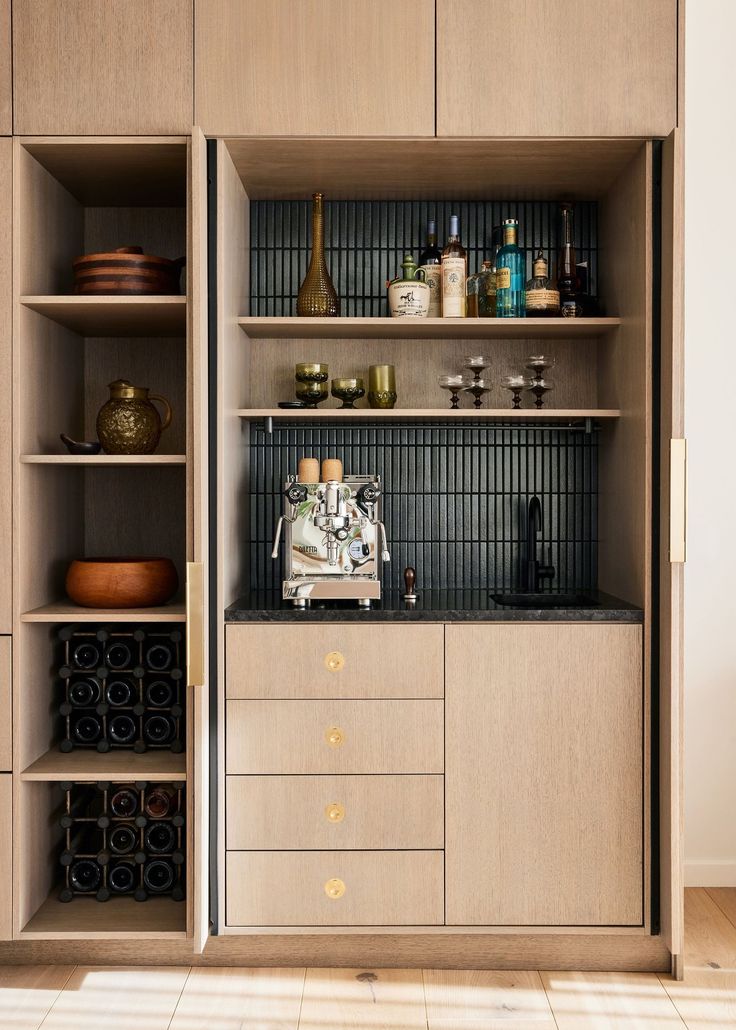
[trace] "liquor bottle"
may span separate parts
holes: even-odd
[[[107,880],[110,890],[115,893],[122,894],[130,893],[135,890],[136,882],[136,867],[129,862],[124,861],[120,861],[111,865],[108,871]]]
[[[155,643],[148,647],[145,657],[146,664],[149,669],[156,671],[164,671],[169,668],[172,663],[173,657],[171,648],[166,643]]]
[[[74,650],[72,656],[73,666],[86,671],[97,668],[100,664],[101,657],[100,650],[94,643],[88,642],[84,642],[77,645]]]
[[[115,670],[128,669],[131,667],[132,657],[130,649],[126,644],[120,641],[115,641],[108,646],[105,650],[105,665],[110,669]]]
[[[459,225],[459,217],[451,214],[448,241],[442,253],[442,317],[466,317],[466,299],[465,294],[467,274],[467,254],[460,242]]]
[[[137,791],[131,787],[122,787],[115,792],[110,799],[110,809],[114,816],[121,818],[130,818],[134,816],[138,810],[139,804],[139,797]]]
[[[557,289],[560,295],[561,317],[582,317],[583,309],[580,301],[581,285],[577,270],[574,243],[573,206],[569,204],[563,204],[561,208],[561,240],[557,265]]]
[[[73,723],[71,729],[73,739],[78,743],[90,745],[96,743],[102,737],[102,724],[100,719],[96,715],[90,714],[86,714],[78,717]]]
[[[525,317],[525,262],[524,255],[518,245],[518,221],[514,219],[505,219],[503,225],[503,245],[497,254],[496,291],[496,317],[514,318]]]
[[[105,695],[108,704],[113,707],[120,707],[131,706],[135,701],[135,689],[129,681],[124,679],[107,680]]]
[[[143,736],[145,741],[151,744],[161,746],[166,744],[174,738],[176,734],[176,724],[168,715],[160,714],[152,714],[145,717],[143,727]]]
[[[467,317],[480,317],[480,300],[481,290],[485,293],[486,287],[486,278],[492,274],[492,262],[489,260],[483,260],[481,271],[468,276],[466,288],[466,311]]]
[[[175,872],[174,865],[168,860],[159,858],[151,861],[145,865],[143,873],[143,880],[146,887],[151,893],[164,893],[170,890],[174,883],[175,879]]]
[[[108,844],[110,851],[116,854],[128,854],[133,851],[138,842],[138,835],[133,827],[125,824],[121,824],[114,827],[110,832],[108,838]]]
[[[145,702],[147,706],[154,708],[168,708],[174,703],[174,691],[172,687],[168,682],[161,680],[154,680],[147,685],[145,693]]]
[[[74,890],[83,893],[89,893],[95,891],[98,887],[101,881],[101,870],[98,864],[92,859],[81,859],[72,863],[69,872],[69,882]]]
[[[321,192],[313,194],[312,253],[309,266],[304,280],[299,288],[297,300],[297,315],[303,317],[339,317],[340,309],[339,301],[326,264],[324,248],[324,221],[323,204],[324,198]]]
[[[144,807],[145,813],[152,818],[163,818],[169,815],[169,814],[175,806],[175,793],[174,789],[166,785],[157,785],[146,792]]]
[[[96,705],[101,699],[101,685],[96,679],[80,679],[71,682],[68,689],[68,698],[71,705],[76,708],[83,707],[90,707]]]
[[[147,851],[157,854],[166,854],[174,851],[177,843],[177,836],[176,831],[171,822],[165,821],[156,821],[146,829],[144,837],[144,846]]]
[[[540,249],[534,259],[532,268],[533,274],[526,284],[526,314],[530,317],[555,317],[560,315],[560,293],[549,285],[548,264]]]
[[[441,317],[442,313],[442,253],[437,244],[437,222],[431,219],[428,224],[427,243],[419,258],[419,267],[423,269],[425,274],[425,281],[430,288],[430,300],[428,317]]]
[[[121,745],[131,743],[137,738],[138,726],[136,720],[132,717],[126,714],[117,714],[108,721],[107,733],[108,737],[113,743]]]

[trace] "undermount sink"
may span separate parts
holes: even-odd
[[[583,593],[499,593],[491,595],[492,600],[497,604],[511,607],[535,609],[554,608],[584,608],[599,607],[598,602],[590,596]]]

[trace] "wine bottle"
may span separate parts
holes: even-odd
[[[90,707],[95,705],[101,700],[101,685],[96,679],[86,678],[72,681],[69,685],[68,692],[68,697],[70,704],[74,707]]]
[[[138,834],[132,826],[121,824],[114,827],[110,832],[108,836],[108,843],[110,851],[118,855],[128,854],[134,850],[138,842]]]
[[[145,741],[151,744],[161,746],[166,744],[176,737],[176,725],[173,719],[166,715],[162,714],[152,714],[144,717],[143,732],[143,736]]]
[[[112,680],[108,680],[105,693],[108,704],[114,707],[121,707],[130,706],[134,703],[135,697],[135,689],[130,682],[124,679],[116,679]]]
[[[164,671],[170,667],[173,659],[171,647],[164,643],[153,643],[146,651],[145,660],[149,669],[159,672]]]
[[[73,666],[86,671],[97,668],[100,664],[101,658],[100,649],[92,642],[86,641],[77,645],[74,649],[72,655],[72,660]]]
[[[121,641],[114,641],[109,644],[105,650],[104,662],[107,667],[112,670],[130,669],[132,661],[132,655],[129,647]]]
[[[147,685],[145,693],[145,704],[154,708],[169,708],[174,702],[174,691],[172,685],[163,680],[154,680]]]
[[[518,221],[514,219],[506,219],[503,224],[504,232],[504,244],[498,253],[496,261],[496,273],[497,317],[512,317],[517,318],[525,316],[525,262],[524,255],[518,245]]]
[[[121,818],[130,818],[134,816],[138,810],[139,804],[139,796],[136,790],[131,787],[121,787],[111,797],[109,803],[110,809],[114,816]]]
[[[117,744],[130,744],[136,739],[138,731],[138,725],[136,720],[132,717],[126,714],[119,714],[114,716],[108,721],[107,734],[110,741]]]
[[[89,893],[95,891],[101,883],[101,870],[99,865],[92,859],[79,859],[71,864],[69,872],[69,882],[74,890],[83,893]]]
[[[143,880],[146,887],[151,893],[165,893],[171,889],[175,881],[176,875],[173,863],[166,859],[158,858],[148,862],[144,867],[143,874]]]
[[[80,744],[92,745],[99,741],[102,735],[102,724],[100,719],[95,715],[88,713],[77,717],[73,722],[71,729],[73,740]]]
[[[156,787],[150,788],[146,791],[144,802],[144,811],[149,817],[157,819],[164,818],[172,811],[175,806],[175,792],[173,788],[167,785],[157,785]]]
[[[107,881],[110,888],[113,893],[124,894],[133,892],[136,886],[136,869],[134,865],[129,862],[124,861],[120,861],[110,865],[108,872]]]
[[[448,241],[442,253],[442,317],[466,317],[466,301],[467,257],[466,252],[460,242],[459,225],[459,217],[451,214]]]
[[[430,297],[428,317],[441,317],[442,313],[442,252],[437,245],[437,224],[435,220],[430,220],[428,224],[427,243],[419,258],[419,267],[423,269],[425,274],[425,281],[430,288]]]
[[[176,831],[171,822],[165,821],[157,821],[148,826],[144,835],[144,846],[147,851],[156,854],[165,854],[170,853],[175,849],[177,842],[177,836]]]

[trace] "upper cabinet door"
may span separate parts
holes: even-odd
[[[435,12],[433,3],[397,4],[392,0],[372,0],[368,3],[340,0],[210,0],[196,5],[195,120],[207,135],[386,136],[433,136],[435,132],[434,69]]]
[[[474,0],[437,0],[437,136],[633,136],[654,137],[667,135],[677,123],[677,0],[622,0],[585,3],[575,0],[488,0],[480,5]]]
[[[193,116],[192,83],[193,44],[192,35],[192,0],[13,0],[13,23],[15,134],[86,135],[150,135],[189,134]]]
[[[0,0],[0,136],[12,135],[12,80],[11,71],[12,67],[11,50],[11,0]]]
[[[0,138],[0,376],[5,384],[12,382],[11,339],[12,305],[12,152],[13,144],[11,138]],[[0,634],[12,633],[12,530],[11,492],[12,472],[12,391],[6,387],[0,395],[0,481],[3,485],[0,495]]]

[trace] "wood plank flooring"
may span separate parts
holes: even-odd
[[[0,966],[0,1028],[11,1030],[620,1030],[734,1030],[736,1026],[736,888],[687,890],[685,980],[679,983],[655,974],[367,969],[246,969],[242,968],[18,966]]]

